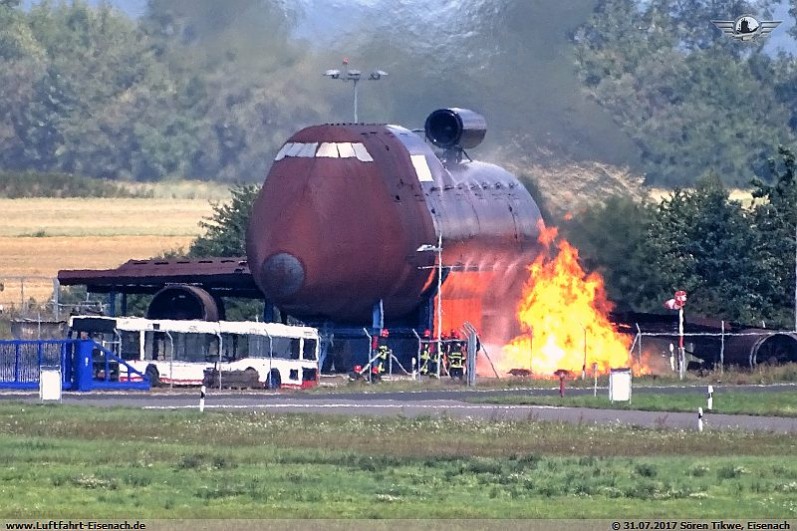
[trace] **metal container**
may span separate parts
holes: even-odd
[[[394,319],[411,314],[434,288],[437,253],[417,251],[423,245],[436,245],[442,232],[442,262],[452,273],[481,271],[504,284],[503,273],[529,263],[538,250],[537,240],[540,211],[530,195],[514,176],[496,165],[448,158],[445,165],[421,136],[402,127],[390,125],[334,124],[308,127],[293,135],[279,152],[254,205],[246,239],[248,263],[256,284],[284,311],[301,318],[326,319],[340,323],[370,323],[372,307],[382,299],[386,319]]]

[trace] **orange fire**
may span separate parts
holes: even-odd
[[[562,368],[576,375],[584,369],[590,374],[595,363],[600,373],[606,373],[612,368],[630,367],[632,362],[629,352],[630,338],[615,331],[607,316],[612,307],[606,296],[602,277],[596,273],[586,274],[578,262],[578,251],[564,239],[559,239],[556,227],[547,228],[540,224],[539,242],[545,247],[529,268],[529,275],[517,313],[517,318],[524,332],[504,347],[498,365],[501,372],[505,373],[512,369],[530,368],[534,377],[545,376],[554,377],[554,372]]]

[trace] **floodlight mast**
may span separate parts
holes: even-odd
[[[353,113],[354,123],[359,123],[358,114],[358,83],[362,78],[362,71],[348,68],[348,59],[343,59],[343,65],[347,68],[343,71],[336,69],[330,69],[325,71],[323,75],[332,79],[338,79],[344,81],[351,81],[353,84]],[[385,71],[378,69],[371,72],[367,79],[371,81],[377,81],[389,74]]]

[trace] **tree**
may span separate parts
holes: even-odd
[[[195,258],[206,257],[240,257],[246,255],[245,244],[246,231],[248,226],[252,206],[259,193],[260,187],[255,185],[241,185],[231,188],[231,199],[225,203],[218,203],[213,205],[213,214],[201,222],[200,225],[206,232],[191,243],[188,255]],[[263,302],[258,300],[227,298],[225,302],[226,320],[258,320],[263,313]]]
[[[218,203],[213,206],[213,215],[200,222],[200,226],[205,230],[205,234],[197,238],[191,245],[189,249],[189,257],[227,257],[242,256],[246,255],[245,244],[245,237],[253,203],[259,193],[259,186],[251,185],[240,185],[231,189],[231,200],[226,203]]]
[[[650,310],[659,306],[661,297],[659,275],[660,271],[652,259],[647,239],[654,217],[654,209],[646,203],[638,203],[627,197],[614,196],[609,198],[606,202],[576,215],[564,227],[568,238],[579,250],[579,254],[586,269],[599,271],[604,279],[608,298],[615,302],[618,310]]]
[[[795,134],[789,126],[789,99],[777,95],[760,44],[752,47],[727,38],[710,25],[695,22],[728,17],[730,13],[752,7],[746,2],[722,3],[710,1],[682,2],[674,0],[657,0],[640,4],[631,0],[602,0],[593,18],[575,33],[579,71],[587,92],[614,116],[619,127],[628,133],[639,147],[649,182],[667,186],[687,186],[710,169],[716,171],[726,184],[742,185],[765,169],[771,146],[791,141]],[[761,9],[770,6],[772,2],[756,2]]]
[[[783,325],[793,326],[795,317],[794,299],[795,281],[795,253],[797,226],[797,165],[794,152],[781,145],[778,149],[779,157],[769,160],[769,174],[775,176],[774,184],[769,185],[758,179],[753,181],[754,197],[761,200],[754,206],[753,219],[756,236],[755,245],[759,253],[759,261],[763,268],[760,290],[769,311],[767,316]]]
[[[306,46],[291,37],[295,16],[276,0],[231,0],[221,9],[215,0],[153,0],[141,24],[162,61],[181,79],[187,80],[185,95],[197,100],[182,110],[193,128],[192,137],[201,147],[182,159],[189,163],[184,174],[190,177],[235,182],[260,180],[267,171],[269,163],[287,137],[298,127],[321,121],[321,116],[328,116],[329,106],[321,92],[320,66],[314,64]],[[154,145],[162,145],[157,138]]]
[[[609,296],[620,310],[661,311],[663,302],[676,290],[685,289],[690,295],[689,311],[696,314],[749,323],[773,320],[778,314],[770,309],[772,260],[761,256],[762,242],[767,237],[760,234],[750,213],[739,202],[731,201],[717,174],[709,174],[700,180],[696,189],[675,191],[658,205],[637,204],[626,198],[610,198],[605,205],[592,208],[579,215],[567,226],[568,236],[579,249],[586,268],[599,271],[603,274]]]
[[[690,293],[690,311],[702,315],[708,315],[735,321],[756,322],[767,312],[760,284],[764,270],[756,255],[757,249],[751,243],[757,239],[749,216],[740,203],[729,200],[729,195],[716,174],[710,174],[701,179],[694,190],[677,190],[657,207],[654,223],[650,227],[648,239],[655,265],[659,269],[659,293],[662,301],[678,288]]]

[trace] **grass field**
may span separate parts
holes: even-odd
[[[633,395],[631,403],[623,402],[610,402],[605,390],[601,390],[598,396],[535,396],[531,394],[524,396],[514,396],[471,398],[467,401],[478,403],[498,404],[547,405],[616,409],[655,411],[696,412],[698,407],[707,408],[706,393],[676,394],[637,393]],[[740,414],[797,417],[797,391],[783,391],[762,393],[748,392],[731,392],[715,393],[712,412],[722,414]]]
[[[418,517],[673,518],[792,518],[797,516],[797,462],[783,457],[795,455],[795,440],[781,435],[726,432],[722,434],[579,426],[534,422],[465,422],[443,419],[355,418],[303,415],[272,415],[267,413],[167,412],[4,403],[0,407],[0,451],[5,461],[0,473],[0,515],[29,519],[53,514],[63,518],[264,518],[275,517],[414,518]]]
[[[797,364],[792,363],[779,366],[761,365],[752,370],[735,367],[726,368],[723,372],[716,370],[703,376],[690,372],[686,372],[684,380],[680,380],[676,374],[664,373],[660,375],[633,376],[633,387],[678,386],[694,387],[697,394],[705,393],[708,385],[763,385],[775,383],[790,383],[797,382]],[[425,378],[422,382],[405,378],[384,381],[377,384],[369,384],[363,381],[357,382],[349,382],[343,378],[343,385],[321,386],[303,392],[309,393],[350,392],[377,393],[390,392],[410,392],[424,390],[446,390],[463,389],[464,383],[444,377],[439,380],[432,378]],[[535,389],[543,389],[554,390],[558,389],[558,380],[550,378],[537,378],[503,377],[499,379],[489,377],[479,377],[477,381],[477,388],[483,390],[520,389],[529,389],[530,394]],[[566,380],[567,389],[593,389],[594,382],[591,376],[583,380],[579,378]],[[610,379],[606,374],[598,378],[599,393],[605,394]]]
[[[147,259],[171,250],[186,249],[194,238],[202,232],[197,223],[212,212],[211,202],[205,197],[190,199],[155,198],[151,199],[62,199],[55,198],[0,199],[0,279],[21,276],[55,277],[59,269],[113,268],[132,258]],[[46,279],[26,281],[25,298],[31,297],[40,302],[48,300],[52,292],[52,283]],[[0,304],[21,304],[19,281],[3,280],[5,289],[0,294]]]

